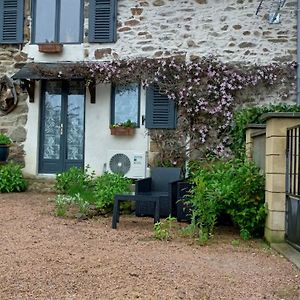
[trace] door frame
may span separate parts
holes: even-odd
[[[38,174],[56,174],[65,171],[71,167],[74,166],[83,168],[85,160],[85,129],[86,107],[86,89],[85,85],[84,85],[83,102],[83,146],[83,155],[82,160],[66,160],[67,140],[67,125],[68,117],[67,119],[68,107],[69,86],[68,82],[71,80],[55,80],[41,80],[40,97],[40,117],[38,123],[39,127],[38,154]],[[61,81],[62,86],[61,99],[61,121],[64,125],[63,128],[63,138],[60,139],[60,159],[58,159],[58,163],[61,167],[60,170],[54,171],[47,171],[43,168],[42,163],[42,156],[44,148],[43,142],[44,140],[45,122],[42,121],[45,115],[45,91],[46,83],[50,81]],[[76,81],[82,81],[83,85],[85,80],[73,80]]]

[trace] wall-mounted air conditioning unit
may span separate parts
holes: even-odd
[[[121,174],[128,178],[139,179],[146,177],[146,152],[133,151],[119,150],[110,150],[108,152],[107,165],[107,169],[109,172]]]

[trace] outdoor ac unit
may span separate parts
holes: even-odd
[[[114,173],[118,173],[123,175],[128,178],[138,179],[146,177],[146,152],[131,151],[117,150],[108,150],[107,169],[108,171]]]

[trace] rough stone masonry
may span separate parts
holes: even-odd
[[[119,59],[138,57],[160,57],[176,55],[184,56],[187,61],[205,56],[212,55],[225,62],[240,62],[248,64],[267,64],[273,62],[288,62],[296,60],[296,15],[297,1],[288,0],[281,12],[281,24],[268,24],[268,12],[272,1],[265,1],[259,16],[254,15],[259,2],[251,0],[118,0],[118,19],[117,28],[118,38],[115,44],[91,44],[87,43],[88,25],[88,0],[85,0],[85,20],[84,41],[80,56],[85,60],[98,60]],[[13,157],[22,163],[23,157],[22,143],[26,138],[26,126],[28,106],[25,94],[19,91],[19,105],[13,112],[6,116],[0,116],[0,130],[9,134],[17,146],[12,148]],[[23,47],[30,44],[30,30],[31,26],[30,1],[25,0],[24,45],[13,46],[7,45],[0,45],[0,77],[5,74],[10,76],[17,70],[21,63],[28,61],[37,61],[37,58],[28,56]],[[257,90],[255,97],[260,101],[275,101],[278,97],[277,91],[267,95]],[[290,100],[295,96],[294,91],[290,91]]]

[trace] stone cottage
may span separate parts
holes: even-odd
[[[153,100],[155,92],[149,95],[139,82],[130,85],[128,89],[106,83],[88,87],[84,78],[73,76],[70,80],[60,79],[59,74],[55,77],[34,73],[34,67],[63,69],[66,63],[128,59],[140,57],[157,58],[178,56],[188,61],[214,54],[220,61],[262,65],[274,62],[290,62],[296,60],[296,1],[287,1],[280,13],[280,22],[269,22],[269,6],[266,0],[256,16],[258,2],[251,0],[0,0],[0,78],[4,75],[12,76],[18,84],[18,105],[11,113],[0,117],[0,130],[8,133],[16,145],[12,150],[12,158],[24,164],[24,174],[31,176],[52,174],[63,171],[72,166],[81,166],[88,165],[99,174],[106,170],[125,167],[128,176],[134,178],[145,177],[148,160],[151,156],[151,142],[146,128],[175,128],[175,107],[170,104],[169,99],[160,95],[168,112],[163,114],[163,124],[157,127],[148,125],[153,114]],[[111,135],[110,125],[125,122],[129,119],[137,125],[134,135]],[[266,98],[273,101],[279,100],[276,90]],[[258,100],[264,101],[263,95],[257,94]],[[295,93],[291,90],[290,99],[295,98]]]

